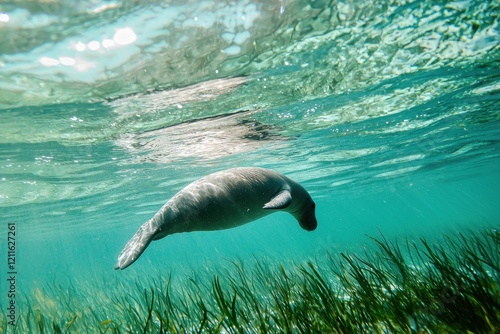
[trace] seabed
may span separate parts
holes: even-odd
[[[96,288],[81,286],[79,281],[69,288],[55,285],[34,290],[22,303],[15,326],[8,325],[4,309],[0,315],[0,332],[6,333],[446,333],[500,333],[500,231],[496,228],[444,237],[444,242],[431,244],[422,238],[417,242],[406,240],[389,241],[383,237],[371,238],[372,247],[359,254],[330,254],[324,258],[287,267],[272,262],[256,261],[251,265],[235,262],[220,271],[201,277],[197,275],[183,279],[182,284],[174,284],[170,276],[162,275],[133,283],[119,283],[113,289],[114,293],[104,293]]]

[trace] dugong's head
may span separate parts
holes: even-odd
[[[315,230],[317,227],[317,220],[315,214],[315,209],[316,205],[314,201],[309,197],[303,204],[300,208],[300,210],[293,214],[296,218],[300,225],[304,230],[311,231]]]
[[[314,231],[317,227],[317,221],[315,213],[316,204],[315,203],[306,189],[296,182],[288,179],[288,183],[290,186],[290,190],[292,199],[291,204],[286,210],[293,215],[303,229],[309,231]]]

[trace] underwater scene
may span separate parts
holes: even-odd
[[[495,0],[436,1],[432,0],[253,0],[212,1],[148,0],[21,0],[0,2],[0,333],[500,333],[500,3]]]

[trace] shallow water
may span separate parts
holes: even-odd
[[[29,295],[33,289],[56,281],[67,283],[134,279],[157,271],[181,276],[186,272],[223,269],[230,261],[258,258],[289,263],[320,257],[323,253],[358,249],[366,243],[367,235],[406,238],[432,238],[451,231],[498,227],[500,188],[500,61],[499,6],[497,1],[361,1],[199,2],[165,1],[130,2],[62,1],[47,2],[3,2],[0,8],[0,199],[1,239],[6,240],[8,222],[16,225],[18,291]],[[303,231],[290,215],[279,213],[233,230],[172,235],[151,245],[137,263],[120,273],[112,270],[119,252],[131,235],[183,186],[207,173],[238,166],[257,166],[275,169],[302,183],[317,202],[318,229],[313,232]],[[0,306],[7,305],[6,291],[1,290]],[[0,258],[6,258],[7,247],[1,242]]]

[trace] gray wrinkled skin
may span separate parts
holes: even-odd
[[[233,228],[250,222],[277,211],[284,211],[293,215],[303,229],[311,231],[317,227],[317,221],[315,215],[315,204],[308,192],[298,183],[281,174],[268,169],[247,167],[243,167],[217,172],[204,177],[186,186],[167,202],[151,219],[144,223],[126,245],[120,254],[115,269],[124,269],[137,260],[147,247],[151,241],[160,239],[175,233],[197,231],[209,231]]]

